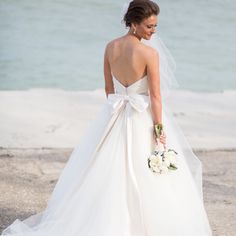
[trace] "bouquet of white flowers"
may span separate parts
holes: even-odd
[[[159,173],[159,174],[163,173],[167,173],[170,170],[176,170],[177,168],[177,153],[175,150],[171,149],[165,150],[161,150],[157,144],[153,152],[148,158],[148,166],[152,172],[153,171],[155,173]]]
[[[160,174],[169,172],[171,170],[177,170],[177,153],[176,151],[172,149],[168,149],[164,148],[163,144],[160,143],[159,138],[162,131],[163,126],[158,125],[158,127],[155,127],[155,133],[157,136],[157,144],[156,144],[154,149],[150,156],[148,158],[148,166],[152,172]]]

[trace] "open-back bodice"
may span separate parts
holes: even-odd
[[[145,76],[131,84],[132,85],[126,86],[125,86],[118,80],[113,76],[113,80],[115,91],[115,93],[121,94],[125,94],[127,95],[137,93],[135,94],[139,94],[148,95],[148,84],[147,75],[145,75]]]

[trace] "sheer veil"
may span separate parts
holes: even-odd
[[[167,132],[167,145],[168,143],[168,139],[173,139],[173,135],[178,141],[178,146],[180,153],[181,158],[184,158],[187,164],[192,175],[200,197],[203,199],[202,184],[202,163],[198,158],[193,152],[182,130],[175,120],[171,111],[168,107],[167,99],[171,94],[172,90],[178,88],[179,84],[175,76],[176,64],[175,60],[171,53],[162,40],[159,33],[155,33],[150,40],[146,40],[142,39],[141,42],[154,48],[158,52],[159,58],[160,64],[159,62],[160,79],[161,93],[163,106],[163,116],[164,130],[169,131],[170,133],[169,137]],[[131,1],[127,1],[123,6],[121,13],[122,17],[123,17],[127,10]],[[175,148],[177,147],[172,147],[172,143],[170,147]]]

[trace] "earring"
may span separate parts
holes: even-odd
[[[134,29],[133,34],[136,34],[136,29]]]

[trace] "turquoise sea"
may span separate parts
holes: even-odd
[[[104,48],[107,42],[124,34],[127,30],[122,22],[122,7],[125,1],[105,0],[101,1],[96,0],[0,0],[0,90],[24,90],[32,88],[47,88],[71,90],[91,90],[103,87],[103,56]],[[178,1],[168,0],[155,1],[159,4],[161,10],[157,32],[170,50],[176,61],[177,66],[176,77],[180,85],[180,89],[211,92],[229,89],[236,89],[236,32],[235,28],[236,16],[236,1],[232,0],[203,0],[182,0]]]

